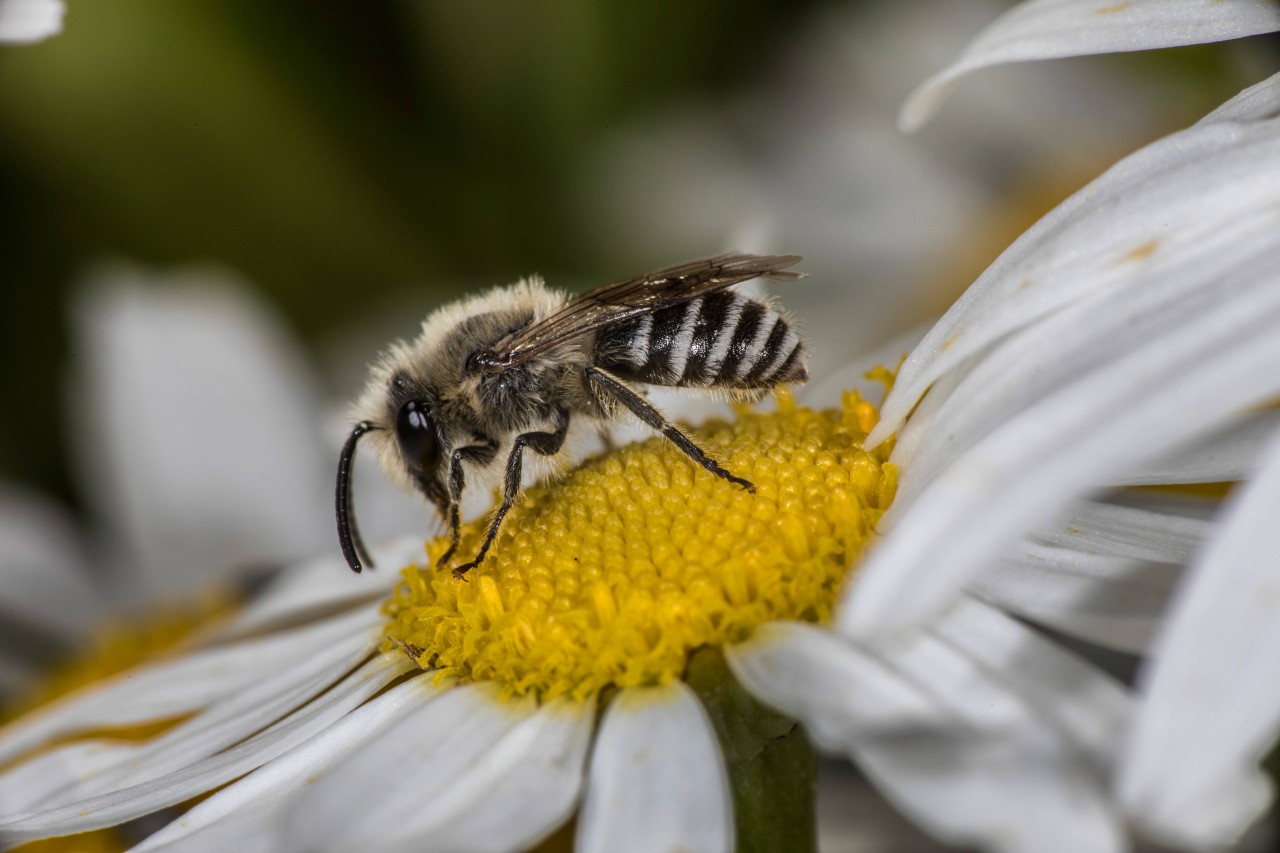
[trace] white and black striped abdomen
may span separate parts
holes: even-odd
[[[595,342],[595,364],[621,378],[654,385],[759,390],[807,379],[806,356],[802,341],[784,318],[763,303],[729,291],[721,291],[644,315],[600,331]]]

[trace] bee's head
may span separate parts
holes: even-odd
[[[394,390],[392,402],[396,410],[394,426],[395,441],[402,462],[413,483],[434,504],[443,510],[447,503],[445,492],[441,480],[442,443],[439,427],[439,405],[435,396],[429,393],[414,392],[408,382],[398,376],[393,382]]]
[[[400,372],[383,371],[382,377],[377,377],[375,369],[375,379],[358,406],[363,418],[354,428],[341,451],[338,468],[335,508],[340,545],[348,564],[353,571],[360,572],[364,565],[373,565],[357,531],[352,494],[352,466],[357,445],[362,436],[372,433],[371,440],[382,467],[393,479],[408,488],[416,488],[443,513],[447,509],[448,501],[441,474],[443,451],[438,398],[429,389]]]

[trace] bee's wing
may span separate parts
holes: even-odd
[[[803,259],[795,255],[762,256],[739,253],[730,253],[710,258],[693,261],[642,276],[606,285],[572,298],[558,311],[507,336],[498,342],[483,359],[487,366],[500,369],[521,364],[565,342],[595,330],[673,305],[682,303],[757,277],[780,281],[803,279],[804,273],[786,270]]]

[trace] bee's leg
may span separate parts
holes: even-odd
[[[485,445],[466,446],[455,449],[451,455],[448,479],[448,509],[447,516],[450,533],[450,546],[437,562],[437,568],[443,568],[454,554],[459,544],[461,523],[460,514],[461,499],[465,484],[463,461],[475,460],[483,465],[493,458],[497,450],[497,443],[491,440]]]
[[[584,371],[588,386],[597,392],[615,399],[647,425],[660,432],[688,456],[709,472],[754,493],[755,487],[750,481],[737,477],[721,466],[675,425],[668,421],[662,412],[616,377],[597,367],[589,367]]]
[[[448,482],[448,504],[447,519],[450,536],[450,544],[446,551],[437,562],[437,568],[443,568],[448,562],[458,547],[460,538],[460,505],[465,482],[464,472],[462,466],[463,454],[461,448],[451,454]]]
[[[552,456],[559,452],[564,443],[569,425],[569,413],[565,410],[558,410],[555,432],[530,432],[519,435],[514,439],[511,452],[507,460],[502,501],[490,525],[483,543],[473,560],[454,569],[454,576],[460,578],[483,561],[499,532],[502,523],[519,493],[521,482],[523,449],[528,447],[541,456]]]

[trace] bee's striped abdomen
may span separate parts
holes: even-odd
[[[762,302],[725,290],[646,314],[600,331],[595,344],[595,363],[621,378],[654,385],[759,390],[808,379],[803,342],[785,319]]]

